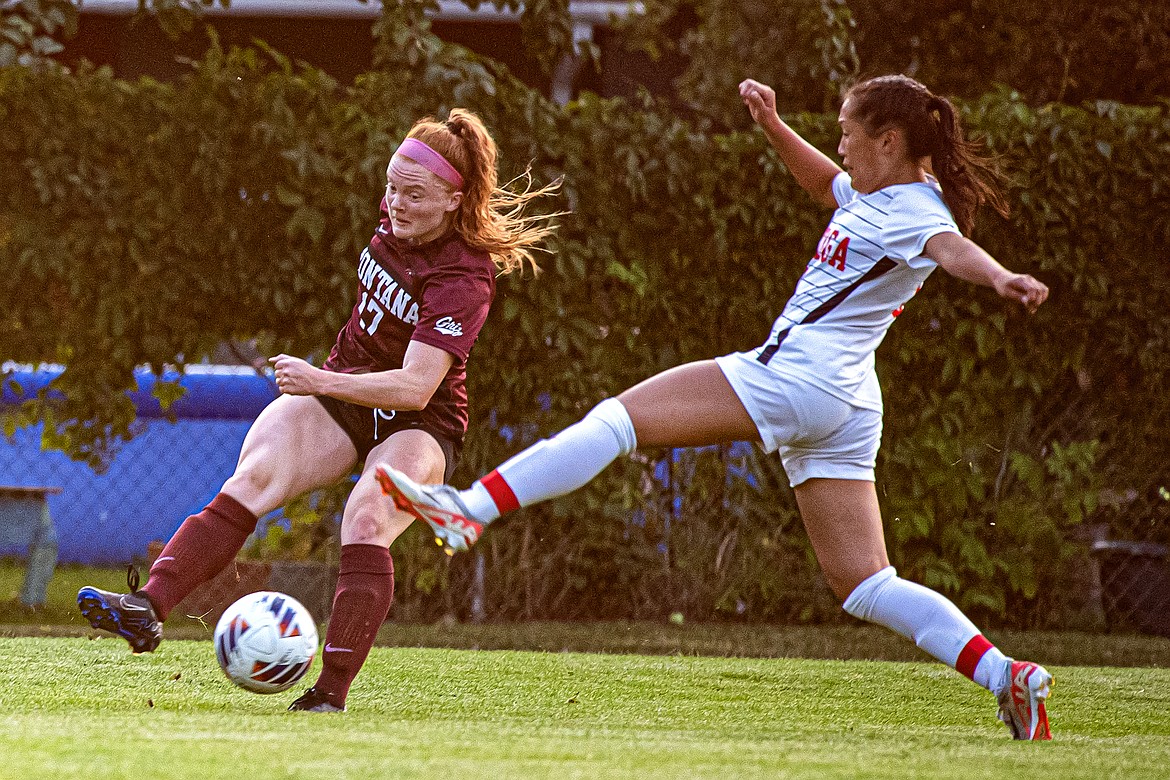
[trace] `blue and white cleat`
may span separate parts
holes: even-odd
[[[398,509],[428,524],[435,534],[437,543],[450,555],[457,551],[466,551],[477,541],[486,524],[473,519],[455,490],[449,486],[440,484],[421,485],[391,467],[382,464],[375,467],[375,474],[384,494],[389,495]]]
[[[132,589],[132,593],[122,594],[109,592],[85,585],[78,591],[77,600],[80,611],[93,628],[116,634],[126,639],[130,645],[132,653],[139,654],[155,651],[162,639],[162,624],[148,598]]]

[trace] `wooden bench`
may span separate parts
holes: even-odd
[[[45,606],[47,587],[56,568],[58,553],[57,534],[50,515],[47,496],[62,493],[61,487],[0,485],[0,547],[6,548],[19,547],[27,549],[27,562],[25,576],[19,599],[25,607],[35,608]]]

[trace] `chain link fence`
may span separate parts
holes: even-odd
[[[144,573],[184,519],[202,509],[214,497],[233,470],[245,436],[253,420],[277,392],[270,380],[249,368],[193,366],[182,381],[188,392],[165,414],[151,394],[153,377],[139,376],[140,391],[133,394],[138,414],[133,438],[119,445],[96,471],[58,451],[42,450],[41,426],[21,428],[0,441],[0,488],[9,488],[0,541],[0,555],[24,560],[29,569],[17,600],[33,610],[45,603],[56,566],[69,565],[115,570],[136,566]],[[336,574],[338,517],[330,505],[317,533],[307,538],[313,549],[287,549],[274,540],[286,536],[294,519],[286,509],[263,518],[241,557],[214,580],[194,592],[175,609],[175,614],[212,623],[227,605],[245,593],[268,588],[281,590],[301,600],[320,620],[328,616]],[[12,376],[25,396],[47,386],[55,371],[18,371]],[[313,494],[290,505],[304,516],[321,510],[319,497]],[[51,521],[48,532],[38,520],[42,503]],[[71,594],[57,594],[58,602]]]
[[[32,491],[0,502],[0,555],[20,559],[30,570],[18,598],[30,607],[45,599],[57,564],[121,570],[131,563],[145,571],[184,518],[206,506],[232,471],[245,435],[253,419],[276,392],[267,379],[248,368],[193,367],[184,382],[187,392],[169,420],[153,403],[146,386],[140,399],[136,433],[98,472],[55,451],[42,451],[40,429],[24,428],[0,441],[0,487]],[[1032,425],[1048,426],[1040,441],[1101,442],[1094,471],[1097,500],[1083,523],[1071,526],[1069,535],[1077,552],[1066,566],[1067,576],[1056,601],[1077,619],[1056,618],[1052,625],[1103,631],[1139,631],[1170,636],[1170,486],[1165,485],[1170,463],[1164,448],[1126,436],[1120,415],[1111,417],[1104,405],[1110,402],[1083,377],[1074,379],[1067,394],[1032,413]],[[183,601],[174,613],[211,623],[238,596],[267,587],[299,598],[320,621],[329,615],[337,572],[341,511],[349,484],[297,499],[284,509],[264,518],[238,561]],[[431,620],[448,613],[480,621],[526,614],[502,588],[533,588],[532,578],[508,571],[497,584],[487,572],[495,558],[493,544],[481,545],[467,562],[438,566],[425,529],[419,528],[395,547],[399,581],[394,620]],[[686,533],[678,490],[678,450],[673,458],[647,466],[646,492],[659,497],[628,517],[625,533],[638,533],[651,511],[667,533]],[[788,619],[802,620],[837,611],[825,586],[795,562]],[[732,478],[747,479],[744,452],[720,459]],[[504,529],[495,536],[527,545],[529,535]],[[40,501],[53,521],[46,529],[42,514],[25,509]],[[47,378],[18,377],[31,387]],[[665,551],[662,561],[648,563],[670,567]]]
[[[1170,451],[1164,434],[1170,424],[1170,409],[1165,402],[1149,403],[1161,394],[1149,389],[1156,376],[1139,365],[1120,362],[1103,342],[1085,345],[1084,368],[1069,375],[1065,386],[1050,394],[1034,413],[1031,440],[1045,443],[1038,454],[1050,456],[1052,447],[1083,447],[1088,454],[1087,492],[1091,498],[1083,508],[1083,522],[1068,529],[1067,537],[1075,543],[1078,553],[1065,565],[1065,592],[1059,596],[1072,611],[1081,611],[1080,627],[1113,632],[1139,631],[1170,637]]]

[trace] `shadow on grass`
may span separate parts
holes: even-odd
[[[644,655],[693,655],[735,657],[790,657],[854,660],[926,661],[930,659],[910,642],[882,628],[854,621],[829,625],[794,625],[687,622],[683,624],[644,622],[553,623],[549,622],[463,624],[451,621],[425,625],[388,622],[380,630],[377,641],[380,646],[639,654]],[[1170,638],[1133,634],[987,631],[987,636],[1008,655],[1056,666],[1170,666]],[[124,588],[125,572],[63,566],[58,568],[45,607],[30,609],[13,598],[0,603],[0,636],[97,636],[77,611],[74,600],[77,588],[86,583],[117,591]],[[164,628],[167,640],[211,640],[213,626],[189,616],[172,614]],[[0,563],[0,596],[14,596],[24,572],[20,566]]]
[[[850,660],[927,661],[931,658],[907,640],[883,628],[859,623],[852,625],[828,625],[662,624],[646,622],[630,623],[533,623],[505,624],[446,624],[424,625],[385,624],[378,636],[378,645],[413,647],[439,647],[490,650],[536,650],[550,652],[586,652],[667,655],[673,654],[740,657],[791,657]],[[988,632],[988,637],[1007,654],[1056,666],[1167,666],[1170,662],[1170,639],[1140,635],[1116,635],[1069,632]]]
[[[797,625],[688,624],[681,626],[652,623],[518,623],[414,625],[387,622],[376,638],[378,646],[657,655],[685,655],[731,657],[789,657],[848,660],[930,661],[929,657],[908,641],[880,627],[864,625],[809,626]],[[1068,632],[988,632],[988,637],[1007,654],[1053,666],[1170,667],[1170,639],[1141,635],[1117,635]],[[58,621],[26,615],[18,622],[0,617],[0,636],[98,636],[77,614]],[[210,640],[213,627],[190,620],[166,623],[166,640]]]

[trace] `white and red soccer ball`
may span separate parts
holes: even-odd
[[[225,610],[217,623],[214,633],[214,644],[218,661],[226,676],[235,684],[252,692],[268,694],[287,690],[305,675],[312,664],[318,650],[318,634],[316,624],[307,609],[299,602],[286,594],[270,591],[260,591],[242,597]]]

